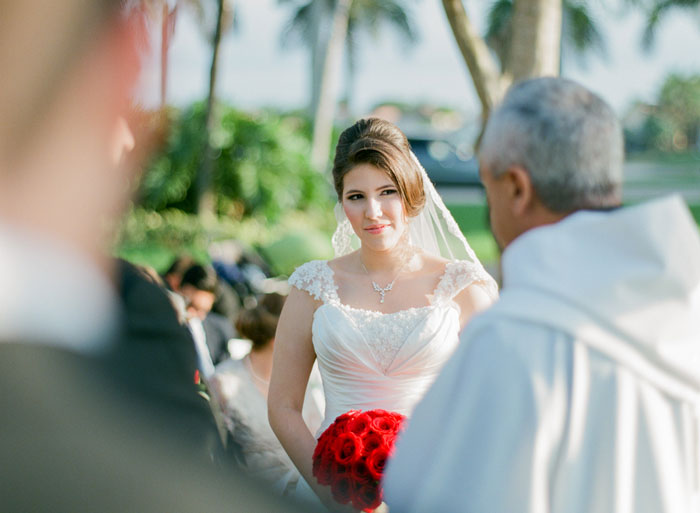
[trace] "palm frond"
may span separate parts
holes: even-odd
[[[574,3],[570,1],[565,1],[564,6],[564,10],[567,20],[568,29],[565,35],[567,41],[579,54],[592,49],[599,51],[603,55],[606,51],[604,39],[599,29],[596,21],[584,3]]]
[[[667,12],[674,8],[688,9],[700,7],[700,0],[663,0],[655,2],[648,11],[646,23],[642,38],[642,46],[646,51],[650,50],[654,43],[657,29],[660,22]]]

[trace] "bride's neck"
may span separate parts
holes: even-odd
[[[361,264],[363,264],[368,272],[398,272],[406,263],[410,256],[409,248],[407,244],[401,244],[389,250],[383,251],[375,251],[364,246],[360,248],[359,253]]]

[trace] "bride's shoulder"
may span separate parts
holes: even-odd
[[[329,266],[329,262],[325,260],[312,260],[301,265],[292,273],[288,280],[289,285],[303,291],[308,292],[314,299],[325,301],[333,293],[334,287],[333,271]]]

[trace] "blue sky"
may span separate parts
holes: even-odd
[[[479,105],[473,87],[438,0],[418,0],[413,10],[421,41],[411,49],[389,29],[375,42],[368,37],[360,42],[357,77],[354,86],[354,114],[366,114],[377,103],[386,100],[424,102],[456,108],[470,115],[479,115]],[[574,59],[565,60],[563,75],[581,82],[602,96],[622,115],[633,99],[652,101],[668,72],[700,73],[700,13],[684,11],[673,13],[663,20],[652,51],[644,53],[640,44],[644,17],[634,10],[622,16],[615,15],[608,1],[591,1],[607,44],[607,58],[591,53],[585,60],[585,67]],[[276,0],[236,0],[239,30],[226,36],[222,48],[218,94],[239,108],[248,109],[269,106],[291,109],[306,106],[308,94],[309,64],[306,50],[300,46],[282,49],[280,34],[290,14],[289,6],[279,6]],[[190,13],[184,9],[179,16],[170,55],[169,102],[184,105],[205,95],[208,77],[209,51],[203,36]],[[155,102],[158,94],[158,66],[155,57],[147,66],[140,96],[147,105]],[[487,2],[480,0],[465,0],[466,8],[478,26],[483,27]],[[160,53],[156,39],[153,49],[154,57]]]

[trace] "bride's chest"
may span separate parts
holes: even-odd
[[[374,311],[355,308],[342,304],[325,304],[318,309],[314,316],[313,329],[314,346],[320,363],[325,359],[352,361],[356,360],[365,365],[377,367],[384,374],[392,367],[405,362],[412,356],[431,360],[451,353],[457,341],[459,314],[454,306],[434,305],[407,309],[388,314]]]

